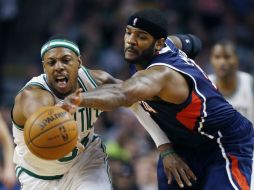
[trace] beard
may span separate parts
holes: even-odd
[[[154,48],[155,50],[155,42],[153,42],[147,49],[140,53],[137,50],[137,54],[138,54],[135,58],[131,59],[129,59],[125,57],[125,61],[131,64],[135,64],[148,65],[150,60],[153,58],[155,52]]]

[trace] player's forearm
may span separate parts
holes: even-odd
[[[105,87],[101,88],[97,88],[95,91],[91,91],[83,93],[82,92],[82,96],[80,106],[89,107],[99,109],[105,111],[113,110],[114,109],[123,106],[130,106],[131,104],[126,95],[116,86],[115,85],[113,89],[112,87],[110,88]]]

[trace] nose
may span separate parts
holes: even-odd
[[[218,61],[218,64],[221,66],[225,65],[227,62],[228,61],[224,58],[220,58]]]
[[[136,43],[136,39],[135,34],[130,34],[128,35],[126,40],[128,44],[135,45]]]
[[[61,61],[57,61],[55,65],[55,70],[60,71],[64,69],[64,65]]]

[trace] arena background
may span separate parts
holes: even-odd
[[[80,45],[83,58],[83,64],[90,69],[102,69],[121,79],[129,78],[128,66],[123,59],[123,36],[127,19],[134,11],[147,7],[158,7],[167,14],[169,34],[184,33],[193,33],[201,39],[203,44],[203,49],[196,59],[197,63],[208,73],[213,72],[209,62],[210,47],[218,40],[229,39],[237,43],[237,51],[240,58],[240,69],[254,74],[254,1],[250,0],[145,0],[47,0],[40,1],[30,0],[0,0],[0,100],[1,110],[11,130],[10,110],[15,96],[20,89],[31,77],[39,74],[42,70],[40,55],[40,49],[42,45],[51,35],[59,33],[68,35]],[[131,113],[124,109],[119,109],[112,112],[102,114],[96,125],[97,132],[102,135],[107,145],[115,190],[156,190],[156,164],[157,154],[153,142]]]

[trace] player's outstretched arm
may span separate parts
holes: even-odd
[[[123,82],[115,84],[109,84],[103,85],[91,91],[83,93],[75,93],[65,98],[65,104],[70,105],[75,102],[79,102],[81,106],[94,108],[102,110],[112,110],[121,106],[129,107],[134,103],[139,101],[146,100],[156,97],[160,97],[162,99],[169,102],[176,103],[181,103],[187,98],[188,94],[188,87],[187,83],[183,77],[178,73],[169,68],[162,66],[154,66],[154,67],[144,70],[138,72],[129,79]]]
[[[28,87],[22,91],[16,96],[12,114],[14,122],[19,125],[22,126],[24,125],[28,117],[42,106],[48,106],[53,105],[55,104],[53,96],[47,91],[41,89],[37,87]]]
[[[159,76],[159,70],[146,70],[138,72],[131,78],[121,83],[113,84],[107,84],[99,87],[92,91],[85,93],[80,93],[78,97],[80,98],[80,106],[96,108],[102,110],[112,110],[118,107],[123,106],[129,107],[129,106],[138,101],[148,99],[155,96],[161,89],[163,84],[158,82],[163,77],[156,77],[157,74]],[[72,104],[77,97],[78,93],[75,93],[65,98],[65,104]],[[155,83],[160,84],[155,86],[154,85]]]

